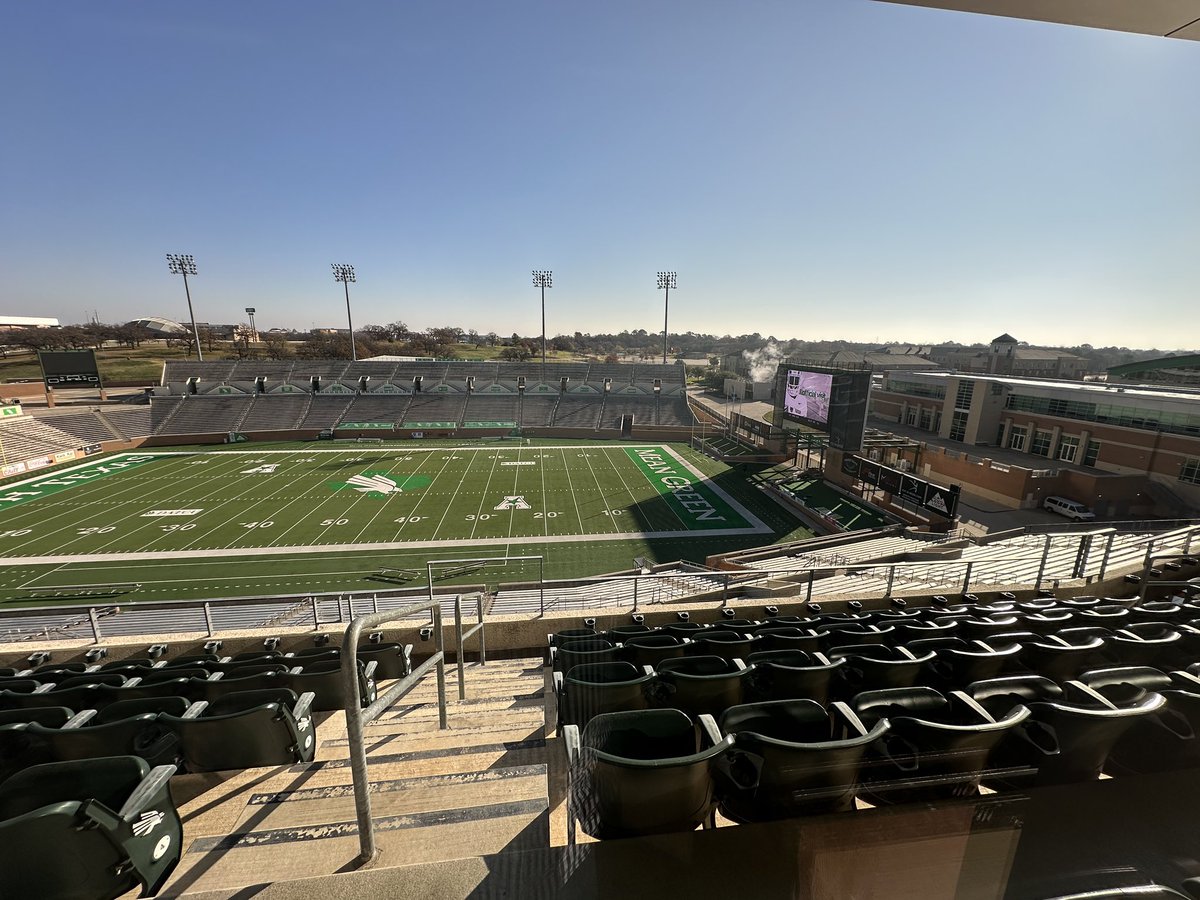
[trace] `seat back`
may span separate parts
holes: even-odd
[[[682,657],[686,651],[683,639],[667,634],[653,633],[651,634],[634,636],[625,640],[620,655],[621,659],[638,667],[647,666],[655,668],[664,660]]]
[[[603,713],[645,709],[649,705],[648,688],[654,676],[645,674],[630,663],[613,663],[577,665],[565,676],[562,693],[559,698],[559,713],[562,724],[585,725],[595,716]]]
[[[216,712],[209,710],[197,718],[162,716],[159,721],[178,736],[187,770],[191,772],[231,770],[263,766],[287,765],[311,760],[315,747],[315,731],[309,714],[296,719],[291,712],[296,695],[290,691],[256,691],[247,696],[229,695],[216,704]]]
[[[718,715],[727,708],[743,702],[747,677],[754,669],[739,669],[735,663],[717,656],[697,656],[663,661],[660,665],[652,691],[653,706],[680,710],[691,715],[707,714]]]

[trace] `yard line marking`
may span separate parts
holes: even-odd
[[[479,516],[482,512],[485,505],[489,499],[490,484],[495,471],[501,454],[497,451],[492,458],[493,460],[492,465],[489,471],[488,478],[481,496],[479,506],[476,512],[475,519],[472,523],[471,535],[469,539],[473,540],[479,523]]]
[[[581,533],[586,531],[578,504],[578,500],[576,496],[573,483],[570,472],[570,467],[566,459],[565,450],[560,450],[563,460],[563,465],[568,483],[568,488],[575,508],[578,526]]]

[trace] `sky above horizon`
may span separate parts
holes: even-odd
[[[662,329],[663,301],[654,273],[674,269],[670,330],[864,341],[986,341],[1002,331],[1034,344],[1185,348],[1193,346],[1200,268],[1200,118],[1193,114],[1200,43],[853,0],[723,2],[624,0],[587,5],[546,2],[193,4],[61,2],[7,4],[0,41],[1,111],[0,315],[49,315],[66,322],[188,316],[181,279],[167,272],[165,253],[191,253],[200,271],[190,282],[199,321],[236,322],[254,305],[259,328],[344,325],[344,300],[329,263],[354,263],[359,281],[351,287],[355,326],[401,320],[414,329],[447,325],[501,333],[539,333],[539,298],[529,270],[553,269],[546,314],[548,334]]]

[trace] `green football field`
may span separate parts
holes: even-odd
[[[491,443],[442,446],[408,443],[252,445],[206,450],[151,450],[104,457],[0,487],[0,600],[27,601],[101,592],[106,586],[138,584],[137,600],[393,587],[415,579],[430,559],[543,555],[551,578],[628,568],[638,550],[656,559],[703,558],[703,553],[774,541],[795,530],[796,522],[753,492],[729,470],[680,445],[625,443]],[[536,577],[537,569],[513,564],[493,574],[504,581]]]

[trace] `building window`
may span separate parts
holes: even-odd
[[[1200,484],[1200,459],[1190,458],[1182,465],[1179,477],[1180,481],[1192,484]]]
[[[1060,441],[1057,453],[1058,460],[1068,463],[1074,463],[1077,458],[1079,446],[1079,438],[1071,436],[1062,436]]]
[[[969,410],[974,392],[974,382],[967,380],[960,380],[956,391],[955,408]]]
[[[920,429],[928,431],[931,429],[932,421],[931,411],[922,407],[920,415]]]
[[[1025,426],[1013,426],[1010,431],[1009,448],[1018,451],[1024,451],[1026,446],[1028,430]]]
[[[910,407],[906,410],[905,417],[905,425],[914,426],[917,424],[917,409]]]
[[[1041,456],[1048,457],[1052,438],[1052,431],[1036,430],[1034,433],[1032,442],[1030,446],[1030,453]]]
[[[957,441],[964,441],[968,417],[969,413],[961,411],[955,411],[952,415],[952,421],[949,433],[949,439]]]
[[[1094,467],[1100,451],[1100,443],[1096,441],[1089,441],[1086,450],[1082,465],[1090,467]]]

